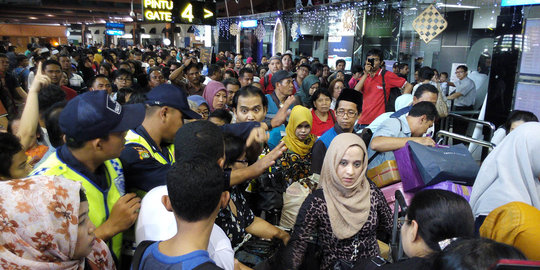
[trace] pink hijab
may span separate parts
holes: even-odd
[[[0,182],[0,223],[4,224],[0,229],[0,269],[69,269],[78,270],[84,268],[85,258],[74,260],[73,257],[77,241],[81,183],[56,176],[35,176],[27,178]],[[108,247],[103,241],[96,239],[93,245],[92,251],[86,259],[99,269],[116,269]]]
[[[213,101],[214,97],[219,91],[223,91],[227,92],[226,88],[225,87],[221,82],[217,81],[210,81],[206,86],[203,95],[204,99],[206,100],[208,105],[211,112],[214,111],[213,105]]]

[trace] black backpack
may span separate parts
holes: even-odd
[[[382,84],[384,96],[385,104],[385,112],[395,112],[395,102],[397,98],[401,95],[401,91],[400,89],[395,87],[390,89],[390,93],[388,97],[387,96],[386,91],[385,78],[386,70],[382,70],[381,74],[382,78]]]

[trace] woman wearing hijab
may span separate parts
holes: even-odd
[[[94,232],[95,228],[88,216],[88,204],[80,183],[55,176],[38,176],[29,178],[0,182],[0,217],[4,221],[0,235],[0,269],[115,269],[114,263],[108,248],[102,240],[95,238]]]
[[[207,103],[209,107],[210,113],[217,109],[225,109],[227,102],[227,91],[225,87],[221,82],[215,81],[211,81],[206,86],[204,91],[203,96]]]
[[[537,138],[540,133],[540,123],[536,122],[529,122],[521,125],[509,134],[488,156],[483,163],[480,169],[472,189],[470,201],[471,206],[476,219],[476,231],[479,229],[487,215],[496,208],[511,202],[516,201],[526,203],[540,210],[540,155],[540,140]]]
[[[311,161],[311,149],[317,138],[311,133],[312,121],[312,116],[310,110],[300,105],[297,105],[292,109],[286,129],[286,134],[283,138],[288,150],[283,154],[281,158],[276,161],[276,166],[278,170],[284,171],[284,178],[288,183],[289,185],[296,181],[307,177],[310,175]]]
[[[320,187],[306,198],[299,212],[291,239],[287,248],[293,254],[287,257],[292,259],[291,268],[296,269],[301,265],[308,243],[313,234],[317,234],[317,242],[321,245],[322,255],[321,269],[330,269],[341,260],[347,261],[352,263],[360,258],[371,258],[380,254],[376,238],[377,230],[380,226],[386,233],[391,234],[393,220],[391,211],[381,191],[370,181],[365,176],[368,163],[366,146],[361,138],[351,133],[342,133],[334,138],[326,154],[321,172]]]
[[[298,91],[296,95],[300,97],[303,105],[306,107],[310,108],[311,106],[311,97],[315,91],[319,88],[320,82],[317,76],[313,75],[309,75],[302,81],[301,90],[302,91]]]
[[[202,96],[198,95],[192,95],[188,97],[188,101],[194,103],[194,107],[193,108],[189,107],[193,110],[201,115],[203,120],[207,120],[210,112],[210,110],[206,100]]]

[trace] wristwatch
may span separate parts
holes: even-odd
[[[272,119],[268,118],[267,118],[262,122],[265,123],[267,125],[268,129],[268,131],[272,130],[273,128],[271,122]]]

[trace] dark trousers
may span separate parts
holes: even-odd
[[[456,133],[462,135],[467,136],[467,131],[469,123],[469,122],[462,120],[454,118],[453,121],[453,133]],[[456,111],[471,111],[475,108],[472,106],[455,106],[454,109]],[[454,144],[461,143],[468,143],[458,140],[454,139]]]

